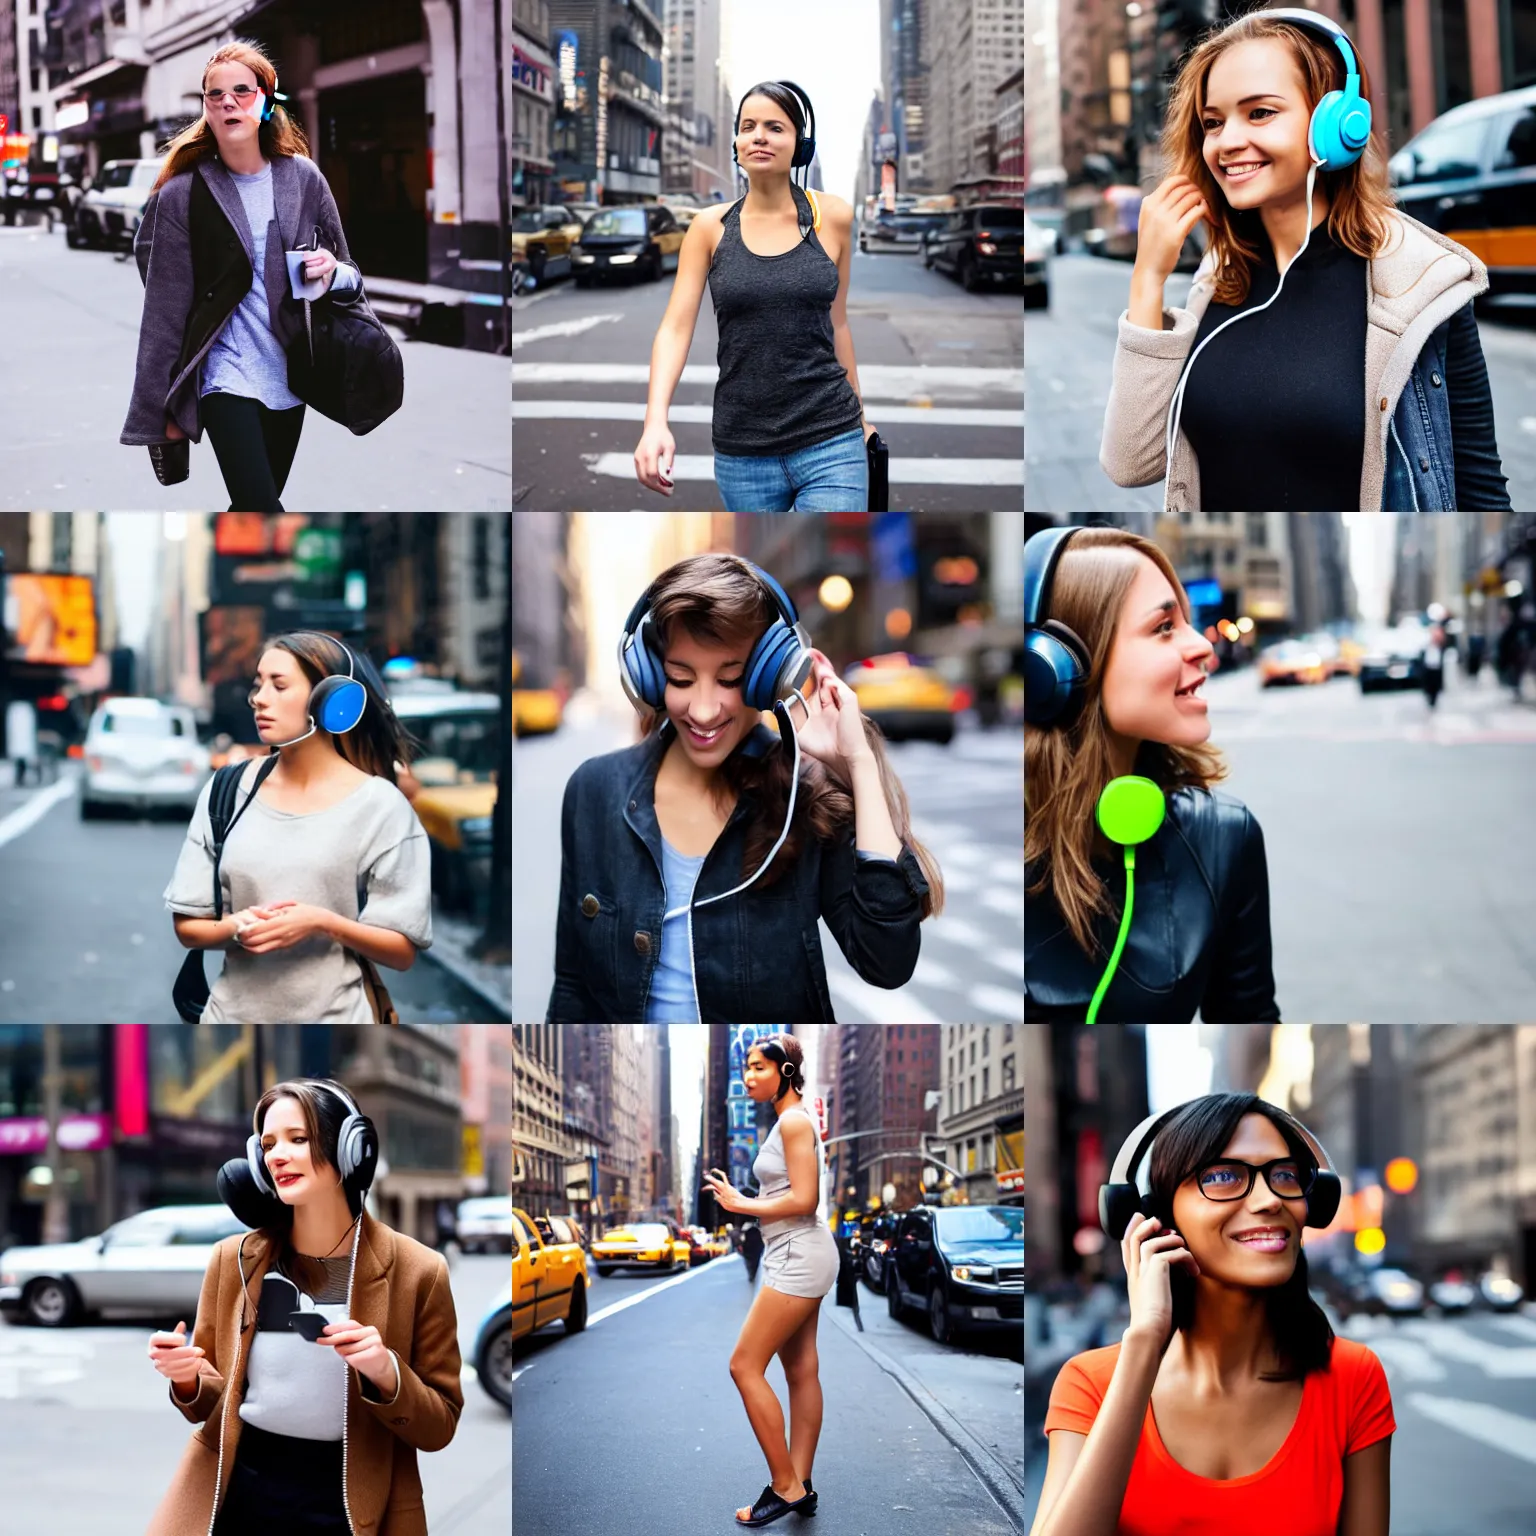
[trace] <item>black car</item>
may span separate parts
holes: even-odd
[[[1428,634],[1420,625],[1408,622],[1368,637],[1359,663],[1358,682],[1362,694],[1391,689],[1422,690],[1424,679],[1424,653]]]
[[[632,205],[598,209],[586,222],[572,254],[574,281],[578,288],[613,277],[655,281],[665,272],[676,272],[685,230],[668,207],[660,205]]]
[[[1024,1212],[1022,1206],[981,1205],[971,1206],[916,1207],[901,1216],[894,1247],[882,1259],[890,1317],[899,1320],[908,1308],[924,1308],[934,1340],[949,1344],[957,1332],[973,1329],[1017,1332],[1022,1340],[1024,1293]]]
[[[1490,296],[1502,293],[1536,293],[1536,260],[1528,233],[1536,223],[1536,84],[1455,106],[1424,128],[1389,162],[1397,200],[1404,212],[1459,242],[1483,261],[1489,271]]]
[[[1023,285],[1024,212],[1021,206],[982,204],[954,210],[940,230],[930,232],[923,246],[923,261],[926,269],[936,268],[957,277],[967,292],[974,292],[985,282]]]
[[[881,1212],[870,1225],[860,1250],[861,1269],[866,1282],[878,1293],[884,1290],[883,1270],[884,1261],[895,1240],[902,1213],[892,1212]]]

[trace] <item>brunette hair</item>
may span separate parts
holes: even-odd
[[[262,154],[269,159],[280,157],[312,158],[305,132],[276,99],[277,71],[260,43],[242,38],[221,46],[206,60],[199,89],[206,90],[208,73],[217,65],[228,63],[244,64],[256,75],[259,88],[273,104],[272,118],[259,124],[258,141]],[[167,158],[151,191],[156,191],[173,176],[201,162],[217,158],[217,140],[200,103],[197,117],[161,149]]]
[[[346,646],[329,635],[311,631],[298,631],[265,640],[263,650],[280,649],[292,655],[313,688],[329,675],[354,676],[364,687],[368,700],[361,719],[353,730],[330,736],[338,755],[359,769],[397,785],[395,765],[409,766],[411,749],[417,744],[392,710],[383,681],[367,653],[360,648]],[[280,749],[273,747],[269,755],[276,755]],[[349,665],[348,650],[356,665]]]
[[[1210,69],[1220,56],[1238,43],[1273,38],[1286,46],[1294,57],[1304,86],[1307,115],[1328,92],[1345,87],[1346,71],[1339,47],[1308,29],[1270,18],[1262,10],[1253,11],[1206,35],[1183,62],[1171,95],[1162,133],[1162,156],[1167,175],[1182,174],[1198,186],[1209,214],[1207,228],[1215,302],[1236,306],[1246,299],[1264,237],[1259,210],[1234,210],[1218,186],[1203,157],[1205,96]],[[1362,158],[1337,171],[1318,172],[1317,183],[1328,195],[1327,232],[1337,245],[1370,260],[1389,245],[1396,205],[1389,179],[1385,144],[1380,127],[1374,125]],[[1354,48],[1362,99],[1370,99],[1370,76]]]
[[[1184,1181],[1221,1158],[1240,1121],[1248,1114],[1262,1114],[1272,1122],[1301,1166],[1316,1171],[1317,1157],[1274,1107],[1253,1093],[1216,1093],[1191,1100],[1159,1133],[1152,1149],[1149,1174],[1152,1202],[1171,1214],[1174,1193]],[[1309,1373],[1329,1368],[1334,1333],[1324,1311],[1310,1296],[1305,1249],[1298,1248],[1295,1268],[1286,1283],[1265,1290],[1267,1318],[1281,1364],[1279,1371],[1261,1374],[1261,1380],[1304,1380]],[[1181,1265],[1170,1269],[1174,1326],[1186,1334],[1194,1322],[1196,1284]]]
[[[798,97],[777,81],[765,81],[754,86],[744,93],[738,104],[733,130],[733,156],[735,152],[734,139],[740,133],[740,120],[745,101],[753,95],[761,95],[770,99],[784,112],[797,134],[797,143],[807,135],[807,121]]]
[[[781,1033],[771,1037],[755,1040],[750,1048],[759,1050],[764,1057],[777,1063],[781,1070],[780,1086],[774,1096],[775,1103],[791,1088],[803,1096],[805,1091],[805,1079],[803,1049],[794,1035]]]
[[[733,646],[755,641],[780,614],[765,587],[737,557],[710,552],[685,559],[665,570],[651,588],[652,623],[664,654],[677,625],[700,644]],[[759,867],[782,830],[788,803],[793,752],[775,750],[760,758],[747,757],[738,749],[720,766],[717,778],[723,792],[750,795],[754,802],[747,824],[742,873],[744,879]],[[806,834],[829,843],[852,831],[855,821],[852,794],[819,762],[802,753],[793,823],[781,849],[758,883],[767,887],[783,876],[801,852]],[[875,762],[894,830],[916,858],[931,889],[922,902],[922,917],[939,915],[943,902],[943,876],[935,859],[913,835],[907,796],[887,757],[882,732],[865,717],[865,737]],[[642,723],[646,736],[660,729],[667,717],[664,709],[656,709]]]
[[[1055,565],[1049,601],[1050,616],[1077,633],[1088,650],[1090,669],[1080,707],[1070,726],[1025,731],[1025,857],[1029,895],[1039,894],[1047,885],[1069,931],[1085,954],[1094,953],[1093,920],[1101,912],[1120,917],[1092,866],[1096,802],[1113,773],[1107,722],[1102,705],[1103,683],[1122,610],[1144,556],[1155,564],[1171,584],[1186,622],[1191,617],[1187,595],[1167,555],[1153,542],[1120,528],[1088,527],[1076,531]],[[1135,770],[1168,792],[1184,786],[1208,789],[1228,774],[1220,751],[1206,743],[1180,747],[1146,740],[1138,752]]]

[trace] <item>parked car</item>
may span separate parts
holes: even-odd
[[[676,271],[685,231],[670,209],[658,203],[602,208],[585,223],[573,257],[576,286],[581,287],[613,277],[650,281],[659,280],[664,273]]]
[[[1049,258],[1054,253],[1055,237],[1051,232],[1038,226],[1026,215],[1024,225],[1023,274],[1025,308],[1043,308],[1049,306]]]
[[[954,711],[959,705],[956,692],[924,659],[901,651],[865,658],[844,671],[844,680],[857,696],[861,712],[878,726],[890,740],[918,737],[948,745],[954,734]]]
[[[1363,1277],[1363,1288],[1360,1293],[1361,1310],[1374,1315],[1413,1316],[1422,1315],[1425,1309],[1425,1290],[1421,1282],[1401,1269],[1388,1267],[1369,1270]]]
[[[460,1247],[466,1253],[510,1252],[512,1248],[512,1210],[510,1196],[471,1197],[459,1202],[456,1209],[455,1230]]]
[[[561,692],[553,688],[531,687],[525,682],[519,687],[523,671],[521,658],[514,648],[512,663],[512,727],[514,736],[550,733],[558,729],[563,719],[563,698]]]
[[[1364,652],[1359,659],[1357,676],[1361,693],[1365,694],[1382,689],[1420,689],[1423,683],[1423,656],[1427,633],[1419,624],[1400,624],[1394,629],[1378,631],[1366,639]]]
[[[67,217],[68,206],[61,189],[61,176],[57,163],[32,160],[27,163],[4,166],[0,171],[0,206],[7,224],[14,226],[17,215],[26,209],[47,213],[50,217],[56,213]]]
[[[103,247],[118,249],[131,249],[148,199],[164,163],[162,158],[113,160],[106,163],[88,191],[80,198],[66,232],[66,243],[71,249]]]
[[[1286,639],[1267,647],[1259,653],[1258,670],[1261,689],[1284,684],[1319,684],[1328,681],[1330,670],[1319,648],[1298,639]]]
[[[224,1204],[153,1207],[118,1221],[101,1234],[70,1243],[11,1248],[0,1254],[0,1311],[9,1319],[22,1317],[41,1327],[62,1327],[96,1314],[194,1315],[206,1271],[217,1242],[248,1230]]]
[[[877,1215],[860,1247],[861,1269],[867,1282],[878,1294],[884,1291],[883,1261],[895,1239],[901,1213],[885,1210]]]
[[[513,1358],[512,1341],[512,1285],[510,1281],[494,1299],[477,1327],[471,1358],[480,1385],[496,1402],[510,1411]]]
[[[614,1227],[592,1243],[590,1250],[599,1275],[605,1277],[618,1268],[650,1269],[670,1273],[689,1262],[686,1240],[683,1244],[684,1252],[679,1255],[670,1231],[664,1223],[633,1223]]]
[[[541,284],[556,277],[569,275],[572,270],[572,253],[584,225],[573,206],[548,204],[520,211],[512,221],[512,248],[514,261],[522,260],[536,283]]]
[[[81,820],[96,819],[106,807],[121,807],[143,813],[167,808],[190,817],[211,770],[209,750],[198,741],[195,720],[189,708],[142,697],[118,696],[97,707],[88,726],[84,748],[85,771],[80,784],[79,813]]]
[[[577,1242],[546,1243],[535,1221],[525,1210],[511,1209],[512,1250],[511,1315],[511,1344],[551,1323],[561,1320],[567,1334],[583,1331],[587,1321],[587,1294],[589,1287],[586,1254]],[[505,1381],[510,1395],[510,1362]]]
[[[904,207],[899,199],[895,211],[877,205],[872,217],[864,220],[859,233],[859,249],[867,254],[875,247],[893,251],[909,250],[915,254],[922,249],[924,236],[934,231],[946,220],[947,216],[929,211],[919,212],[908,205]]]
[[[1461,1278],[1448,1275],[1428,1287],[1428,1298],[1445,1314],[1461,1313],[1470,1310],[1477,1302],[1478,1292],[1472,1284]]]
[[[923,246],[923,266],[955,276],[967,292],[975,292],[985,283],[1015,284],[1023,282],[1024,213],[1021,205],[981,204],[958,208],[946,216],[943,226],[931,232]]]
[[[1404,212],[1457,241],[1478,256],[1488,268],[1490,297],[1503,293],[1536,293],[1536,257],[1532,256],[1529,231],[1536,225],[1536,83],[1455,106],[1424,127],[1388,162],[1397,201]]]
[[[1506,1274],[1487,1272],[1480,1276],[1477,1285],[1478,1293],[1483,1305],[1494,1311],[1517,1311],[1525,1300],[1522,1286]]]
[[[938,1343],[950,1344],[958,1333],[968,1329],[1018,1332],[1022,1342],[1024,1287],[1024,1212],[1021,1206],[988,1205],[932,1207],[924,1205],[903,1213],[893,1246],[883,1258],[889,1315],[899,1321],[910,1306],[925,1310],[932,1336]]]

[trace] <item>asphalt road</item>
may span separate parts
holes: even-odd
[[[658,281],[577,289],[567,277],[513,301],[514,505],[543,508],[719,510],[710,430],[718,348],[714,309],[706,288],[686,366],[668,418],[677,446],[674,495],[668,499],[639,485],[632,458],[643,427],[652,343],[671,293],[673,274]],[[968,296],[953,278],[924,268],[915,253],[852,253],[847,307],[866,415],[890,447],[890,507],[930,510],[980,510],[1019,506],[1022,482],[1023,328],[1020,294],[999,288]]]
[[[144,295],[136,264],[103,251],[67,250],[62,224],[51,234],[41,225],[0,228],[0,324],[7,378],[5,429],[0,434],[0,509],[132,508],[158,510],[224,508],[229,500],[208,438],[192,448],[190,477],[178,486],[160,487],[145,449],[118,443],[132,392]],[[510,504],[509,362],[494,355],[399,340],[404,359],[405,397],[399,412],[361,438],[310,410],[283,500],[289,511],[505,511]]]
[[[1127,306],[1131,264],[1069,253],[1051,260],[1051,307],[1027,311],[1026,507],[1043,511],[1161,511],[1164,482],[1137,488],[1116,487],[1099,465],[1098,455],[1110,385],[1119,315]],[[1536,501],[1536,307],[1501,304],[1477,320],[1491,386],[1497,442],[1512,504],[1518,509]],[[1184,303],[1193,274],[1172,276],[1165,288],[1165,303],[1171,307]]]
[[[562,1536],[607,1536],[615,1527],[689,1535],[727,1530],[736,1507],[751,1502],[769,1479],[728,1368],[729,1356],[755,1293],[734,1253],[669,1279],[625,1272],[594,1281],[586,1331],[569,1337],[559,1323],[522,1342],[514,1369],[514,1467],[519,1529],[562,1532]],[[915,1322],[898,1324],[887,1318],[885,1302],[861,1287],[861,1335],[847,1310],[824,1301],[817,1332],[825,1417],[812,1477],[819,1497],[817,1536],[1013,1536],[1023,1525],[1022,1337],[936,1346]],[[774,1359],[767,1380],[787,1404],[783,1370]]]
[[[940,863],[946,886],[945,911],[922,925],[921,952],[913,980],[890,992],[868,984],[851,968],[824,922],[820,925],[831,1000],[840,1022],[1023,1021],[1023,832],[1022,737],[1018,729],[986,732],[966,723],[947,747],[928,742],[891,742],[887,753],[908,794],[914,832]],[[565,783],[584,759],[632,744],[632,724],[576,708],[554,735],[514,739],[513,856],[513,1019],[544,1019],[552,983],[561,860],[560,817]]]
[[[166,1401],[166,1384],[147,1362],[147,1340],[155,1328],[173,1328],[177,1318],[168,1316],[53,1330],[0,1323],[0,1485],[5,1491],[0,1526],[7,1533],[57,1533],[61,1536],[118,1536],[144,1530],[170,1479],[192,1428]],[[442,1451],[417,1456],[433,1536],[505,1536],[511,1527],[510,1418],[480,1386],[471,1365],[473,1339],[482,1317],[509,1277],[505,1255],[457,1255],[450,1258],[461,1357],[464,1406],[454,1438]]]

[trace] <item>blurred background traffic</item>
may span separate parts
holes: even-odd
[[[641,1507],[674,1483],[675,1446],[706,1435],[712,1454],[695,1462],[688,1500],[667,1505],[673,1530],[712,1531],[759,1457],[728,1370],[729,1355],[756,1288],[760,1233],[755,1219],[721,1211],[701,1175],[719,1167],[739,1191],[757,1194],[751,1166],[776,1120],[772,1106],[748,1100],[741,1072],[753,1043],[777,1031],[761,1025],[516,1025],[513,1046],[513,1295],[519,1525],[559,1517],[568,1530],[598,1529],[610,1490],[602,1481],[557,1475],[559,1446],[576,1427],[587,1450]],[[1024,1278],[1022,1025],[840,1025],[796,1027],[806,1057],[807,1097],[827,1153],[819,1212],[842,1250],[842,1279],[822,1307],[817,1336],[826,1415],[814,1477],[828,1507],[854,1509],[884,1531],[1002,1536],[1023,1529],[1024,1468],[1019,1419]],[[619,1415],[603,1408],[616,1392],[643,1396],[645,1412]],[[785,1395],[776,1363],[768,1378]]]
[[[1069,523],[1117,525],[1151,538],[1168,554],[1188,593],[1196,625],[1217,650],[1209,684],[1211,745],[1223,751],[1231,772],[1217,788],[1244,801],[1264,828],[1277,996],[1283,1017],[1338,1022],[1383,1015],[1408,1023],[1528,1017],[1536,892],[1508,849],[1529,840],[1536,822],[1527,791],[1536,757],[1536,514],[1185,513],[1172,516],[1151,513],[1025,514],[1028,531]]]
[[[1045,1472],[1047,1445],[1042,1429],[1051,1387],[1063,1362],[1083,1350],[1116,1344],[1131,1319],[1121,1254],[1099,1225],[1098,1196],[1122,1142],[1144,1118],[1209,1092],[1252,1092],[1297,1116],[1321,1142],[1343,1181],[1344,1198],[1329,1228],[1304,1231],[1311,1289],[1337,1333],[1367,1343],[1386,1368],[1397,1425],[1392,1457],[1392,1529],[1396,1536],[1438,1536],[1462,1530],[1522,1536],[1536,1529],[1528,1495],[1536,1416],[1536,1307],[1528,1299],[1536,1273],[1536,1025],[1277,1025],[1023,1026],[1024,1127],[1030,1139],[1026,1210],[1026,1392],[1028,1503],[1032,1518]]]
[[[244,1156],[254,1107],[267,1086],[296,1077],[330,1077],[344,1085],[380,1132],[380,1156],[366,1207],[373,1218],[447,1257],[462,1364],[463,1412],[451,1445],[420,1460],[427,1509],[469,1536],[504,1536],[510,1525],[511,1302],[505,1254],[510,1245],[511,1031],[507,1025],[423,1025],[389,1033],[352,1026],[133,1025],[110,1026],[0,1025],[0,1478],[6,1489],[6,1528],[101,1536],[144,1527],[167,1486],[189,1432],[144,1357],[150,1332],[192,1322],[214,1244],[246,1229],[215,1194],[215,1175],[225,1160]]]
[[[507,1018],[510,1004],[509,809],[497,786],[510,782],[511,686],[506,624],[511,514],[197,514],[0,512],[0,911],[0,1020],[173,1020],[170,987],[183,953],[161,899],[202,787],[218,766],[264,752],[246,696],[267,637],[303,627],[327,631],[371,656],[416,747],[397,776],[431,844],[434,941],[411,970],[388,975],[400,1017],[444,1022]]]
[[[923,950],[912,982],[893,992],[875,988],[858,978],[823,925],[823,949],[834,1008],[851,1021],[914,1023],[934,1019],[1022,1019],[1022,524],[1018,513],[618,514],[518,513],[513,517],[513,720],[517,766],[513,879],[516,1019],[543,1018],[551,991],[560,864],[560,814],[566,782],[583,760],[638,741],[638,717],[620,688],[615,657],[624,619],[649,582],[679,559],[706,551],[733,551],[762,566],[787,589],[815,646],[825,652],[890,742],[889,761],[909,796],[914,834],[933,852],[945,874],[945,913],[923,926]]]

